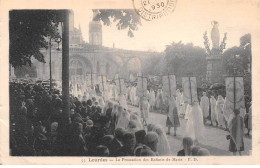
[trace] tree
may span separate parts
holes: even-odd
[[[20,66],[15,69],[15,74],[17,78],[22,78],[26,76],[26,75],[30,75],[28,76],[32,78],[38,77],[37,76],[36,66],[32,65],[31,66],[27,65],[22,65],[24,66]]]
[[[251,36],[250,34],[246,34],[240,38],[240,44],[239,46],[235,46],[226,50],[223,54],[223,60],[225,69],[230,75],[233,71],[234,60],[236,63],[237,72],[240,74],[245,74],[244,81],[244,88],[245,96],[247,97],[247,101],[250,101],[251,99],[251,86],[252,84],[251,79],[252,75],[251,74],[251,61],[252,57],[251,48]],[[236,59],[234,59],[234,56],[236,56]],[[249,68],[249,73],[248,71]]]
[[[96,14],[93,19],[93,20],[98,21],[102,20],[105,26],[110,26],[112,22],[116,23],[118,30],[128,29],[128,36],[130,37],[134,37],[134,35],[133,31],[137,30],[138,29],[138,25],[141,25],[141,21],[139,16],[134,10],[128,9],[117,10],[113,9],[101,9],[97,10],[92,10],[94,11],[92,12]]]
[[[47,37],[56,38],[59,36],[58,31],[58,16],[55,10],[12,10],[9,13],[10,22],[9,20],[9,39],[10,43],[9,48],[9,63],[14,67],[18,67],[23,65],[27,65],[31,66],[31,56],[41,62],[45,62],[43,54],[40,51],[41,48],[47,48],[48,46]]]
[[[155,75],[159,75],[161,74],[163,69],[160,67],[163,67],[164,60],[163,62],[164,54],[162,53],[156,53],[152,55],[151,56],[146,58],[143,62],[144,62],[142,70],[144,74]]]
[[[201,76],[205,76],[206,74],[206,64],[207,66],[206,57],[206,53],[204,49],[200,47],[195,46],[194,47],[192,43],[184,44],[182,42],[178,42],[178,43],[173,42],[172,44],[167,46],[165,50],[165,64],[166,64],[165,68],[167,68],[168,73],[173,73],[178,77],[184,76],[188,74],[187,73],[191,72],[194,74],[192,75]]]
[[[240,46],[235,46],[226,50],[223,54],[223,59],[225,70],[230,73],[232,72],[233,68],[234,60],[235,62],[236,61],[236,68],[237,68],[239,73],[243,73],[247,71],[249,66],[251,63],[251,36],[250,34],[246,34],[240,38]],[[234,59],[234,56],[236,56],[236,60]]]

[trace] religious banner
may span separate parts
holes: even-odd
[[[138,75],[137,78],[137,86],[136,95],[139,97],[146,97],[147,95],[146,96],[147,92],[147,78],[145,77],[142,76],[144,75]]]
[[[126,94],[126,87],[124,81],[124,79],[123,78],[119,78],[119,75],[117,74],[116,73],[115,78],[116,86],[118,94]]]
[[[90,73],[86,75],[86,82],[88,87],[95,86],[96,84],[96,74],[92,73]]]
[[[244,91],[243,77],[227,77],[225,81],[226,87],[226,108],[232,111],[235,109],[245,108]]]
[[[100,75],[102,76],[98,76],[99,86],[101,92],[103,92],[107,90],[107,81],[106,83],[107,79],[106,76]]]
[[[195,102],[198,102],[197,91],[196,77],[183,77],[182,80],[183,95],[184,101],[185,102],[191,105]]]
[[[175,75],[166,75],[168,76],[163,76],[162,81],[163,84],[162,89],[165,95],[166,96],[171,97],[175,97],[176,95],[176,80]]]
[[[133,74],[130,74],[129,76],[129,80],[132,82],[135,80]]]

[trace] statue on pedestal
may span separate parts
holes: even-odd
[[[216,21],[212,21],[212,23],[211,23],[213,27],[211,31],[212,48],[213,49],[219,49],[220,34],[218,28],[218,22]]]

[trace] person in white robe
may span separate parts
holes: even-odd
[[[116,128],[120,128],[127,129],[130,121],[130,116],[128,112],[126,110],[121,111],[121,110],[120,108],[119,111],[120,113],[120,110],[122,113],[119,117],[116,127]]]
[[[105,113],[104,109],[105,110],[106,105],[102,97],[101,96],[98,100],[98,103],[102,110],[101,113],[104,114]]]
[[[228,128],[230,133],[229,138],[230,139],[229,150],[231,153],[232,151],[234,156],[235,156],[237,152],[238,152],[241,157],[241,151],[244,151],[244,139],[243,141],[244,133],[244,120],[242,116],[238,114],[240,114],[240,110],[238,109],[236,109],[232,115],[234,116],[229,118],[231,119],[228,122]]]
[[[191,110],[191,108],[192,106],[187,103],[186,102],[184,106],[187,105],[185,113],[185,119],[188,120],[189,114]]]
[[[222,96],[220,95],[219,95],[216,103],[216,107],[215,110],[218,116],[217,121],[218,121],[219,127],[224,128],[225,125],[223,112],[224,102],[224,100]]]
[[[200,106],[202,110],[203,114],[203,119],[204,125],[206,123],[207,119],[207,118],[209,115],[209,99],[206,94],[206,92],[203,92],[203,96],[201,97]]]
[[[153,111],[155,106],[155,92],[152,90],[151,89],[150,95],[150,99],[149,103],[150,105],[151,111]]]
[[[181,93],[180,100],[180,110],[179,115],[183,117],[184,118],[186,107],[185,103],[184,105],[184,100],[183,93]]]
[[[202,111],[200,107],[198,102],[194,102],[192,106],[191,105],[191,110],[188,115],[188,120],[186,126],[186,135],[187,137],[191,137],[194,141],[195,142],[203,142],[205,138],[204,137],[204,133],[205,129],[203,121],[203,116]]]
[[[149,117],[149,108],[150,106],[148,101],[146,97],[143,97],[139,100],[141,100],[140,104],[139,108],[140,106],[141,117],[143,121],[143,125],[146,126],[147,126],[147,120]]]
[[[116,102],[118,99],[118,95],[117,86],[115,85],[113,85],[112,90],[113,96],[113,98]]]
[[[177,89],[176,92],[176,104],[179,115],[180,114],[180,110],[181,98],[181,94],[179,89]]]
[[[134,105],[135,101],[134,103],[135,99],[134,101],[135,97],[135,93],[133,85],[130,90],[130,99],[131,105]]]
[[[157,151],[160,157],[161,156],[169,156],[171,155],[171,151],[169,143],[164,130],[161,126],[157,125],[155,127],[155,133],[157,133],[158,137],[158,142]]]
[[[137,106],[137,108],[140,104],[140,99],[136,94],[135,99],[135,106]]]
[[[119,102],[120,106],[121,106],[125,109],[127,110],[127,105],[126,98],[124,94],[120,94],[119,97]]]
[[[144,128],[141,121],[140,117],[133,113],[133,114],[130,115],[130,121],[135,121],[136,125],[137,132],[139,130],[145,129]]]
[[[218,113],[216,111],[216,100],[214,96],[215,95],[211,95],[210,101],[211,113],[211,125],[213,126],[215,122],[217,127],[218,125],[218,120],[217,122],[218,117]]]
[[[93,87],[90,88],[90,94],[89,92],[90,98],[97,96],[96,95],[95,88]]]

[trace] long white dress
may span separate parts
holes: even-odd
[[[180,113],[180,112],[181,108],[180,110],[181,104],[181,94],[179,89],[177,89],[176,92],[176,104],[179,115]]]
[[[117,123],[116,128],[122,128],[127,129],[129,124],[130,118],[130,116],[128,112],[127,111],[123,111],[121,115],[120,115]]]
[[[130,100],[132,105],[136,104],[135,103],[135,93],[134,88],[133,86],[130,90]]]
[[[200,106],[201,108],[203,113],[203,117],[205,118],[209,116],[209,98],[207,96],[203,96],[202,98],[201,96]]]
[[[142,100],[144,101],[140,104],[141,118],[145,118],[145,119],[149,118],[149,114],[150,106],[148,101],[146,100]]]
[[[216,111],[217,115],[218,113],[218,117],[217,119],[220,127],[224,127],[225,125],[224,120],[223,109],[224,105],[224,101],[223,97],[219,95],[216,103],[216,109],[215,107]]]
[[[144,129],[144,128],[140,119],[140,117],[135,114],[131,114],[130,117],[130,121],[135,121],[136,123],[136,127],[137,131],[143,129]]]
[[[187,105],[185,113],[185,119],[188,120],[189,114],[191,110],[191,108],[192,106],[188,104]],[[185,104],[184,105],[185,107]]]
[[[204,141],[204,129],[205,129],[203,121],[203,116],[202,111],[198,103],[194,103],[194,104],[195,105],[191,106],[191,110],[188,115],[188,120],[186,126],[186,133],[185,133],[187,137],[191,137],[194,140],[198,140],[199,142]]]
[[[163,130],[160,126],[156,125],[155,128],[155,132],[157,133],[158,137],[158,142],[157,151],[160,157],[161,156],[169,156],[171,155],[171,151],[169,143],[165,133],[164,128]]]
[[[217,121],[218,115],[215,108],[216,108],[216,99],[213,97],[210,98],[211,112],[211,121],[212,123]]]
[[[119,103],[123,108],[128,109],[127,106],[126,98],[124,94],[120,94],[119,97]]]
[[[155,92],[152,90],[150,93],[150,99],[149,103],[151,107],[154,107],[155,105]]]
[[[184,104],[183,95],[184,94],[181,94],[180,99],[180,110],[179,114],[181,115],[185,115],[186,105]]]

